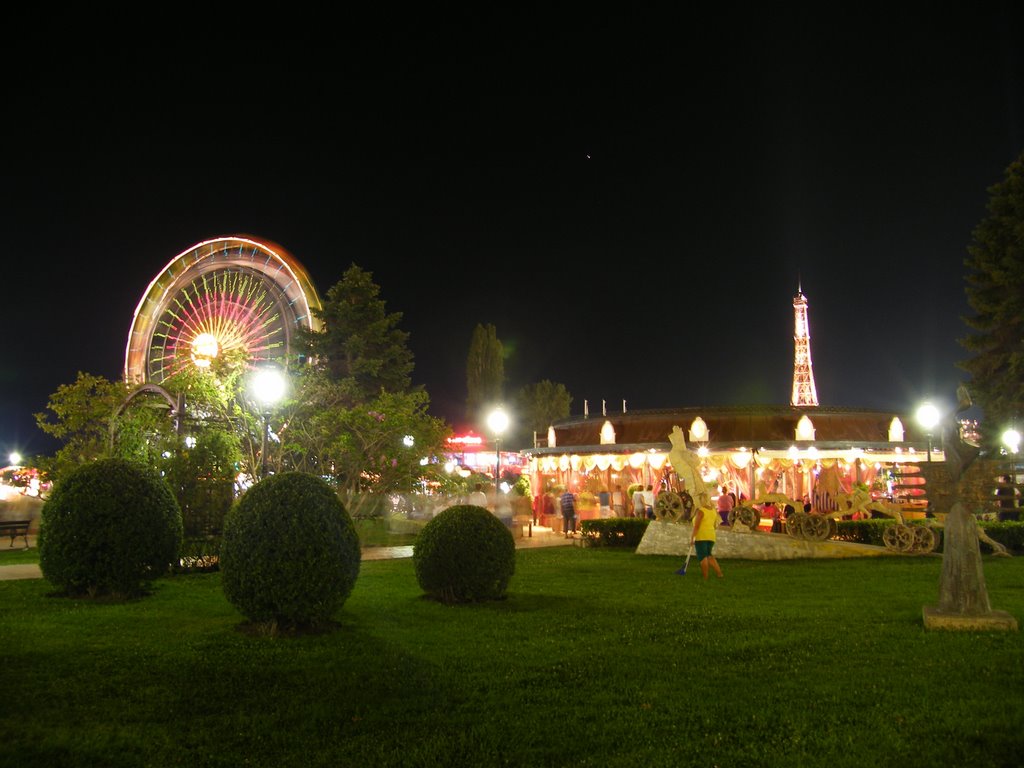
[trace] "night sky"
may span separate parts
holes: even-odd
[[[49,452],[55,447],[33,424],[51,393],[81,372],[119,377],[132,315],[150,280],[176,255],[203,239],[243,233],[279,243],[305,265],[322,294],[354,263],[372,273],[390,312],[400,312],[415,358],[414,383],[426,385],[436,414],[457,426],[476,426],[465,421],[465,360],[474,326],[492,322],[507,351],[508,393],[546,378],[569,388],[574,415],[599,413],[603,398],[612,412],[680,406],[788,403],[792,384],[793,298],[799,283],[809,302],[812,358],[820,405],[911,411],[924,397],[952,403],[961,372],[966,248],[985,210],[989,189],[1024,148],[1024,27],[1019,10],[992,10],[932,19],[866,5],[828,21],[776,10],[764,17],[642,21],[636,34],[615,18],[501,36],[403,33],[384,28],[349,30],[328,49],[292,39],[267,55],[227,55],[232,45],[201,56],[124,50],[122,57],[67,59],[60,78],[23,68],[8,91],[0,180],[6,353],[0,364],[0,451]]]

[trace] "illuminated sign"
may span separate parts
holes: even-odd
[[[456,435],[448,438],[447,442],[450,444],[465,445],[483,445],[483,438],[476,435]]]

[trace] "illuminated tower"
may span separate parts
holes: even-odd
[[[794,368],[791,406],[817,406],[818,403],[813,375],[810,350],[809,327],[807,315],[807,301],[798,283],[798,292],[793,301],[795,322],[794,341]]]

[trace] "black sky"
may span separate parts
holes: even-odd
[[[261,48],[251,39],[163,48],[138,43],[115,56],[65,50],[56,77],[19,60],[9,93],[0,192],[7,352],[0,367],[0,452],[53,450],[32,419],[55,389],[81,372],[119,376],[132,314],[150,280],[178,253],[206,238],[245,233],[279,243],[303,263],[323,293],[354,263],[371,272],[391,312],[401,312],[416,362],[414,381],[426,385],[437,415],[464,425],[465,355],[476,323],[493,323],[507,350],[508,392],[544,378],[565,384],[573,396],[573,414],[598,413],[603,398],[611,411],[696,405],[788,402],[792,380],[792,299],[799,281],[810,303],[813,364],[820,404],[910,411],[924,397],[953,400],[965,331],[964,260],[973,229],[985,214],[987,191],[1024,147],[1024,26],[1010,4],[935,18],[861,5],[826,21],[786,11],[712,19],[609,18],[555,27],[544,23],[474,34],[436,22],[443,32],[354,26],[338,37],[291,39]]]

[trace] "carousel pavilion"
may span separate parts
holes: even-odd
[[[817,510],[835,510],[835,496],[858,487],[869,489],[875,498],[887,498],[903,505],[907,511],[925,507],[923,478],[916,476],[920,462],[944,460],[943,452],[933,447],[929,435],[907,429],[915,420],[901,413],[818,406],[811,365],[806,299],[799,290],[794,300],[795,340],[793,398],[787,406],[718,406],[639,411],[592,417],[585,411],[583,418],[566,419],[549,427],[546,440],[522,452],[535,496],[563,486],[589,499],[620,486],[623,491],[634,485],[653,486],[654,490],[684,491],[668,459],[672,429],[678,426],[686,437],[689,448],[700,455],[703,481],[712,488],[726,487],[739,498],[754,499],[765,493],[777,493],[808,502]],[[584,517],[597,514],[584,503]]]

